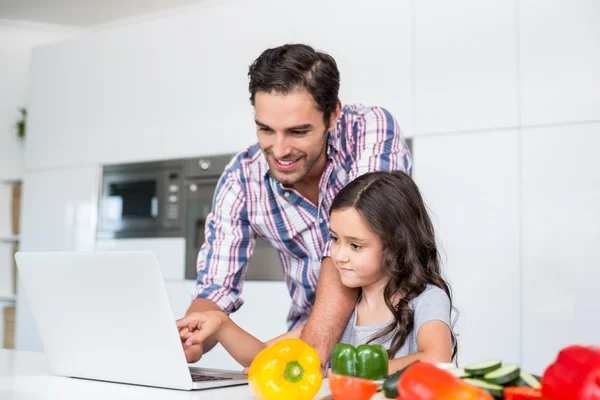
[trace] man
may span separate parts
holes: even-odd
[[[288,327],[317,350],[324,364],[329,358],[331,349],[341,336],[357,300],[358,292],[342,286],[338,272],[329,258],[329,207],[338,191],[357,176],[373,170],[401,170],[411,173],[410,155],[395,119],[385,109],[358,105],[342,106],[338,98],[339,72],[333,58],[306,45],[296,44],[265,50],[249,69],[251,102],[254,107],[258,143],[240,152],[227,167],[220,179],[214,197],[212,212],[207,220],[206,239],[198,255],[198,282],[194,300],[187,313],[221,309],[230,314],[241,305],[241,286],[257,234],[278,249],[293,303],[288,316]],[[187,362],[195,362],[216,343],[210,336],[204,343],[185,349]]]

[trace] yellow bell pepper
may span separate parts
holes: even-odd
[[[261,351],[255,358],[250,366],[248,379],[250,387],[258,398],[262,400],[312,400],[322,386],[322,376],[320,370],[320,360],[316,351],[310,346],[300,339],[284,339]]]

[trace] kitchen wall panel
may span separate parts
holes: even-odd
[[[519,212],[518,131],[512,130],[473,134],[459,134],[414,138],[415,167],[414,176],[432,216],[442,257],[444,272],[451,284],[454,294],[455,305],[459,312],[456,330],[459,335],[459,361],[461,365],[482,360],[500,358],[506,362],[520,362],[520,321]]]

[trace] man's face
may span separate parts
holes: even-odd
[[[255,118],[259,145],[264,154],[274,178],[285,185],[293,185],[299,182],[306,176],[322,157],[326,157],[327,131],[323,119],[323,113],[317,110],[311,95],[304,90],[298,90],[286,95],[274,93],[258,92],[255,96]],[[332,119],[338,117],[332,115]]]

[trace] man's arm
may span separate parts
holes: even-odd
[[[205,241],[198,256],[198,276],[195,297],[186,314],[205,311],[223,311],[228,314],[238,309],[243,302],[240,297],[243,280],[249,257],[254,248],[255,238],[246,214],[245,195],[242,186],[236,177],[235,173],[228,168],[220,178],[214,197],[211,212],[206,220]],[[215,337],[210,337],[202,344],[184,348],[187,361],[191,363],[198,361],[204,353],[213,348],[216,343]],[[179,334],[184,337],[187,332],[183,331]]]
[[[322,262],[322,266],[318,282],[315,303],[309,318],[302,331],[301,338],[317,351],[321,359],[323,367],[329,359],[332,348],[339,340],[349,320],[357,301],[359,293],[358,289],[351,289],[344,286],[336,269],[330,257],[325,257]]]

